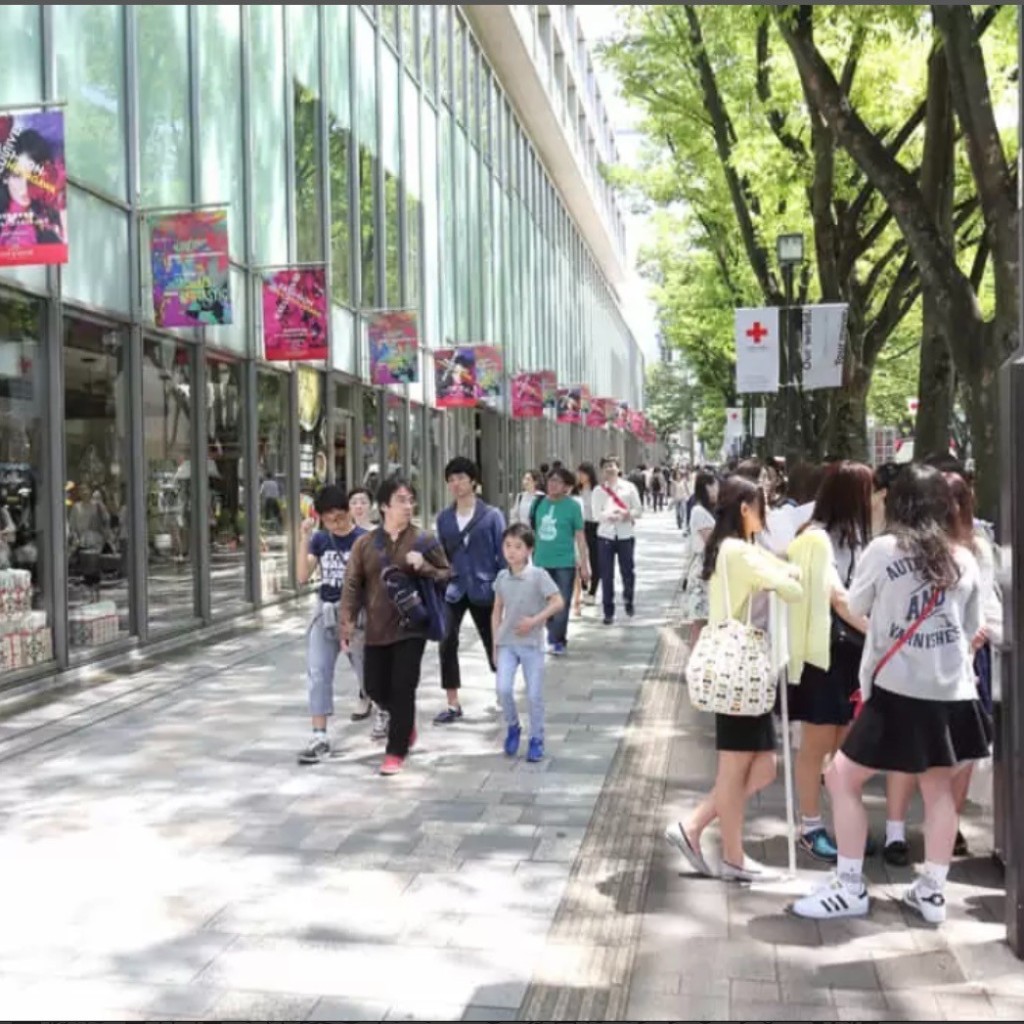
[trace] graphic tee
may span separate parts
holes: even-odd
[[[581,503],[567,496],[559,501],[553,501],[548,498],[541,499],[536,514],[536,545],[533,564],[542,568],[574,568],[576,564],[575,534],[584,529],[584,515]]]
[[[537,625],[527,636],[517,636],[516,627],[525,618],[536,616],[544,610],[550,597],[559,593],[558,586],[545,570],[536,566],[527,565],[520,574],[515,574],[506,569],[499,574],[495,583],[495,594],[503,601],[504,613],[495,638],[497,646],[513,646],[542,648],[544,644],[544,624]]]
[[[355,542],[367,532],[361,528],[357,527],[347,535],[339,536],[324,530],[320,530],[313,534],[309,543],[309,554],[318,560],[321,573],[321,584],[319,588],[319,596],[324,603],[336,603],[340,601],[346,568]]]

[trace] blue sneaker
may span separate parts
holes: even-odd
[[[838,849],[825,828],[819,828],[800,836],[799,846],[813,858],[826,863],[836,864],[838,856]]]
[[[521,740],[521,725],[515,725],[510,727],[509,725],[504,745],[504,750],[507,756],[514,757],[518,754]]]
[[[566,655],[567,651],[567,645],[564,643],[556,643],[551,646],[550,653],[556,657],[562,657]]]
[[[544,756],[544,749],[543,740],[535,737],[530,739],[528,752],[527,761],[531,763],[536,763],[542,761]]]

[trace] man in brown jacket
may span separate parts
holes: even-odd
[[[418,530],[411,522],[416,500],[414,487],[395,476],[381,484],[377,499],[383,522],[379,528],[359,539],[353,548],[347,568],[341,602],[341,649],[347,652],[361,608],[366,610],[364,680],[366,694],[390,716],[386,755],[380,771],[384,775],[398,774],[411,747],[415,745],[415,700],[427,638],[425,633],[404,626],[382,580],[382,571],[390,565],[412,574],[444,583],[451,574],[444,549],[430,532]]]

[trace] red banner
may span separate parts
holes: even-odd
[[[328,307],[325,282],[325,270],[321,268],[295,268],[276,271],[263,276],[263,326],[265,357],[268,361],[312,361],[328,359]]]
[[[434,351],[435,385],[436,404],[438,408],[471,408],[477,405],[476,357],[473,347],[460,347]]]
[[[558,401],[558,390],[557,374],[553,371],[548,371],[540,371],[539,375],[542,381],[543,395],[543,403],[544,409],[557,409]]]
[[[544,392],[543,373],[521,373],[512,379],[512,418],[525,419],[542,418],[544,411]]]
[[[581,423],[581,405],[582,399],[580,387],[565,388],[558,388],[557,422],[565,424],[575,425]]]

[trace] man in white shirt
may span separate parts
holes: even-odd
[[[615,614],[615,561],[617,557],[623,588],[623,599],[627,616],[632,617],[635,612],[635,523],[642,514],[642,506],[638,491],[634,485],[620,476],[620,469],[617,457],[607,456],[600,462],[604,482],[593,493],[592,504],[593,514],[598,524],[598,556],[605,625],[612,625]]]

